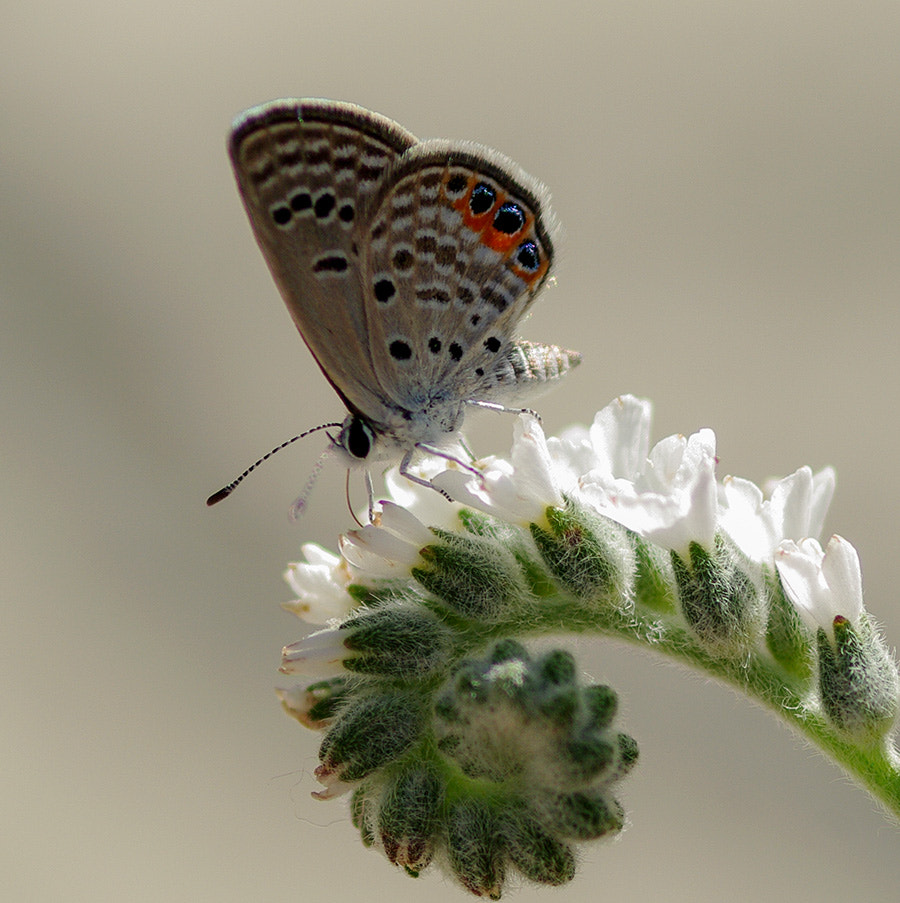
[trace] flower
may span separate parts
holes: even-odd
[[[371,578],[408,577],[412,568],[421,562],[419,550],[433,541],[434,536],[411,512],[390,501],[382,501],[382,508],[375,521],[357,530],[351,530],[340,538],[340,551],[348,562]]]
[[[313,543],[306,543],[301,548],[305,561],[290,563],[283,577],[299,598],[281,605],[284,609],[311,623],[324,624],[330,620],[344,618],[356,605],[346,588],[352,580],[346,561]]]
[[[839,535],[833,535],[824,550],[816,539],[807,538],[800,541],[786,540],[779,545],[774,558],[786,593],[804,621],[815,632],[820,627],[831,633],[835,617],[842,617],[856,625],[863,611],[861,574],[858,556],[853,546]]]
[[[335,627],[330,627],[308,634],[304,639],[284,647],[282,651],[282,663],[279,669],[284,674],[298,674],[313,677],[328,677],[347,674],[342,662],[353,655],[343,644],[348,634]]]
[[[450,502],[439,493],[430,488],[415,483],[400,474],[399,467],[395,466],[386,471],[384,479],[389,498],[398,506],[413,514],[421,523],[429,526],[450,529],[455,529],[459,527],[458,512],[461,506],[456,503]],[[410,472],[424,480],[433,480],[436,475],[447,469],[448,459],[431,455],[420,455],[410,467]],[[451,448],[451,453],[463,460],[467,453],[461,448]]]
[[[615,479],[633,480],[645,467],[648,452],[652,407],[649,401],[639,399],[631,395],[625,395],[617,398],[596,414],[590,429],[579,426],[569,428],[559,437],[547,440],[551,455],[558,468],[557,473],[564,491],[577,490],[582,476],[591,471],[604,473]]]
[[[719,491],[719,525],[735,542],[748,557],[757,562],[771,561],[778,546],[785,538],[797,541],[809,537],[816,538],[820,535],[835,486],[835,472],[830,466],[813,475],[811,468],[804,466],[792,474],[768,486],[768,499],[754,483],[738,477],[725,477]]]
[[[457,470],[447,470],[433,478],[434,484],[459,502],[498,517],[510,523],[526,524],[544,522],[547,507],[561,507],[564,503],[554,466],[542,428],[536,418],[530,414],[523,414],[516,420],[510,462],[492,456],[479,462],[480,478]]]
[[[581,496],[598,511],[657,544],[683,554],[693,541],[708,549],[712,547],[716,529],[715,437],[712,430],[704,429],[690,436],[674,435],[658,442],[643,461],[638,460],[637,454],[643,441],[643,420],[638,420],[628,436],[629,447],[615,447],[613,435],[609,435],[608,448],[615,453],[607,456],[603,466],[593,469],[581,478]],[[631,474],[622,472],[634,468]]]
[[[299,685],[292,688],[276,688],[276,694],[285,712],[311,730],[320,730],[332,723],[346,695],[347,680],[345,675],[340,675],[310,684]]]

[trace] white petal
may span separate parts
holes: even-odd
[[[544,521],[547,506],[560,506],[564,503],[555,474],[555,466],[539,423],[532,415],[525,414],[518,418],[514,427],[514,437],[511,455],[511,463],[499,458],[488,458],[479,462],[480,477],[455,470],[448,470],[434,478],[433,483],[457,501],[512,523],[525,524]]]
[[[323,724],[310,718],[310,711],[315,704],[320,701],[321,696],[315,692],[311,692],[305,683],[291,688],[276,688],[276,695],[284,709],[299,722],[311,730],[318,730],[322,728]]]
[[[712,549],[716,530],[717,498],[717,488],[715,482],[715,461],[707,457],[693,473],[693,483],[682,490],[667,497],[673,503],[665,508],[657,506],[662,522],[645,534],[651,540],[682,555],[686,554],[691,542],[696,542],[708,549]]]
[[[714,438],[713,441],[713,450],[699,461],[697,477],[690,493],[690,511],[688,519],[690,523],[690,539],[699,543],[707,549],[712,549],[717,526],[717,488],[715,476]]]
[[[400,474],[398,467],[387,470],[384,479],[390,498],[399,506],[410,511],[423,525],[455,529],[459,527],[458,514],[459,506],[449,502],[433,489],[416,484]],[[447,468],[447,461],[433,456],[429,456],[413,463],[410,470],[413,474],[423,479],[432,481],[436,475]]]
[[[649,445],[649,435],[652,416],[652,407],[649,401],[639,399],[631,395],[624,395],[615,399],[595,416],[590,432],[595,458],[594,468],[603,471],[615,478],[633,479],[645,468]]]
[[[383,501],[379,519],[379,526],[395,536],[420,548],[433,542],[435,536],[417,517],[404,507],[389,501]]]
[[[300,685],[289,688],[276,688],[276,694],[280,702],[293,713],[296,717],[305,715],[309,705],[309,694],[305,686]]]
[[[819,577],[821,556],[807,544],[805,549],[792,540],[785,540],[779,546],[774,559],[786,594],[808,626],[814,631],[820,626],[830,626],[830,619],[823,625],[819,616]]]
[[[578,427],[584,433],[579,439],[576,429],[572,428],[566,431],[566,435],[559,437],[548,437],[547,442],[548,450],[552,461],[556,478],[561,492],[572,493],[577,489],[580,478],[597,465],[595,453],[588,437],[586,428]]]
[[[506,461],[496,460],[489,468],[484,470],[482,479],[456,471],[446,471],[435,478],[434,482],[458,502],[510,522],[525,524],[543,519],[546,505],[536,502],[512,474],[505,472],[508,465]]]
[[[719,493],[718,523],[720,528],[725,531],[751,560],[762,561],[771,558],[774,542],[768,522],[764,517],[764,498],[761,490],[751,481],[737,477],[728,476],[723,479]]]
[[[301,546],[301,551],[306,561],[312,565],[327,565],[333,567],[339,565],[341,560],[340,557],[318,545],[311,542],[305,543]]]
[[[798,539],[815,535],[810,531],[810,509],[812,498],[812,470],[805,466],[774,484],[768,506],[771,520],[784,538]]]
[[[659,441],[650,452],[648,459],[648,465],[644,471],[641,487],[653,491],[665,492],[672,488],[683,462],[688,441],[686,437],[680,434],[667,437]]]
[[[514,435],[511,457],[520,496],[527,496],[537,501],[541,509],[541,517],[548,506],[559,507],[565,503],[554,478],[554,466],[542,428],[536,418],[526,413],[518,418],[514,426]]]
[[[711,461],[714,470],[715,465],[716,445],[716,439],[714,431],[708,428],[704,428],[688,437],[683,470],[688,473],[699,468],[704,467]]]
[[[358,548],[374,554],[384,559],[410,568],[418,563],[420,559],[418,546],[401,538],[393,533],[374,524],[367,524],[363,528],[348,531],[345,535],[350,544]]]
[[[410,566],[391,559],[386,559],[368,548],[355,544],[345,536],[340,536],[339,541],[339,548],[342,555],[349,564],[360,574],[363,579],[393,578],[409,576]]]
[[[321,765],[316,768],[314,773],[318,781],[325,786],[324,790],[311,792],[311,796],[316,799],[321,801],[325,801],[336,798],[345,794],[357,786],[358,782],[352,783],[344,782],[337,777],[337,772],[329,772]]]
[[[858,555],[854,547],[840,536],[834,534],[827,544],[822,562],[822,574],[832,594],[832,610],[835,615],[842,615],[852,622],[857,621],[863,609],[862,602],[862,582],[860,565]]]
[[[776,554],[776,563],[786,593],[804,620],[814,630],[820,627],[830,631],[836,616],[842,616],[855,623],[863,612],[861,572],[857,553],[850,543],[838,536],[833,536],[824,552],[816,539],[807,538],[798,543],[788,540],[782,542]]]
[[[309,622],[322,624],[332,619],[345,617],[357,604],[345,590],[351,578],[345,562],[338,557],[313,544],[303,544],[302,550],[306,561],[290,563],[284,574],[285,579],[298,598],[288,603],[283,603],[282,607]]]
[[[825,467],[813,476],[812,498],[809,517],[809,536],[819,537],[823,530],[825,518],[835,490],[836,476],[834,469],[830,467]]]
[[[283,648],[282,653],[282,663],[279,669],[284,674],[300,674],[313,677],[322,677],[333,676],[346,673],[341,662],[352,654],[344,646],[342,641],[345,635],[335,628],[328,628],[311,634],[302,640]]]

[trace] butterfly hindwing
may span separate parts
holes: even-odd
[[[504,156],[467,142],[425,141],[406,151],[395,164],[372,203],[371,217],[355,227],[360,245],[371,358],[381,388],[400,406],[413,409],[450,399],[477,400],[477,387],[491,384],[488,376],[496,369],[509,370],[508,354],[516,325],[547,276],[554,255],[544,212],[546,191]]]
[[[385,176],[400,155],[418,142],[414,137],[391,120],[350,104],[311,100],[283,100],[263,105],[245,112],[234,122],[230,143],[230,153],[238,185],[256,237],[293,320],[327,378],[351,408],[377,415],[383,403],[371,361],[358,250],[352,241],[359,222],[367,220],[370,201],[381,189]]]

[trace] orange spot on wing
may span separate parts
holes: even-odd
[[[482,242],[489,247],[502,254],[507,255],[513,247],[518,247],[524,236],[529,235],[533,222],[533,216],[528,212],[523,227],[514,233],[510,234],[501,232],[495,229],[490,225],[482,236]]]
[[[469,177],[466,193],[451,202],[452,207],[461,214],[465,226],[478,234],[483,245],[506,257],[528,236],[533,236],[534,215],[526,211],[526,219],[522,228],[513,234],[503,233],[493,227],[493,220],[497,210],[508,198],[508,194],[498,188],[496,197],[491,207],[483,213],[476,215],[472,213],[470,205],[473,190],[481,180],[476,173]],[[521,279],[530,287],[541,280],[547,272],[549,261],[542,255],[541,265],[535,273],[525,270],[513,261],[512,268]],[[449,171],[444,179],[449,178]]]

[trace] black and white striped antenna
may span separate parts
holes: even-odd
[[[327,423],[308,430],[284,442],[270,451],[244,470],[241,474],[228,484],[210,496],[206,502],[207,506],[212,506],[227,498],[245,478],[264,462],[281,450],[295,442],[323,429],[333,428],[342,426],[342,423]],[[332,451],[334,441],[332,437],[332,444],[321,457],[309,479],[303,492],[292,507],[293,516],[297,517],[305,506],[306,499],[314,484],[325,461]]]

